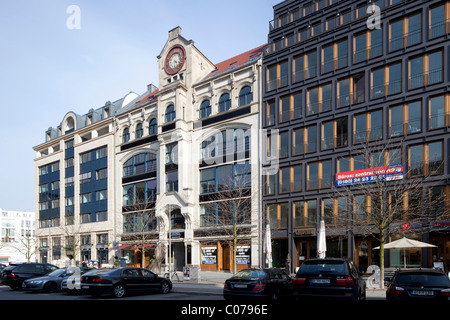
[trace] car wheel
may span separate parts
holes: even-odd
[[[161,284],[161,293],[165,294],[169,293],[171,289],[169,283],[165,281],[164,280]]]
[[[112,289],[112,293],[115,298],[122,298],[125,294],[126,290],[124,285],[120,284],[115,284]]]
[[[45,292],[50,293],[57,291],[57,287],[55,283],[51,282],[49,282],[45,284],[44,289]]]

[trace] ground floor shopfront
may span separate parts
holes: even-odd
[[[408,233],[392,236],[389,242],[397,240],[404,236],[413,239],[436,245],[436,248],[419,248],[393,249],[385,250],[385,259],[384,264],[386,268],[398,268],[403,267],[406,260],[406,268],[423,267],[437,267],[442,269],[446,272],[450,272],[450,231],[444,231],[440,230],[439,232],[434,231],[427,233]],[[326,256],[338,258],[341,257],[347,257],[351,258],[362,272],[366,272],[371,265],[380,266],[380,251],[376,248],[380,245],[378,240],[372,237],[367,236],[347,235],[335,235],[326,237],[327,249]],[[272,238],[272,265],[275,267],[289,268],[292,273],[301,265],[304,260],[317,257],[317,237],[315,236],[296,236],[289,238],[285,237],[281,238]]]

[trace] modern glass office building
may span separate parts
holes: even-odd
[[[268,47],[263,60],[264,79],[262,121],[270,136],[275,134],[278,139],[268,139],[269,144],[275,142],[279,160],[278,174],[266,177],[263,188],[263,207],[272,231],[274,265],[285,266],[289,260],[292,268],[298,267],[303,259],[316,257],[316,238],[319,221],[324,218],[327,228],[327,257],[352,257],[362,270],[379,263],[378,240],[368,232],[356,231],[357,218],[376,208],[375,199],[362,192],[363,185],[343,178],[379,167],[396,165],[403,174],[395,183],[406,185],[419,176],[421,183],[417,190],[402,190],[402,207],[391,226],[398,229],[390,235],[389,241],[404,236],[435,244],[438,248],[430,250],[412,249],[406,251],[408,265],[431,266],[435,263],[442,264],[447,272],[450,265],[450,242],[448,212],[449,201],[449,107],[448,82],[450,15],[450,1],[413,1],[385,0],[373,1],[325,0],[299,1],[287,0],[274,6],[274,18],[269,24]],[[391,250],[386,252],[386,266],[396,266],[403,262],[403,251]],[[423,215],[420,224],[415,223],[411,212],[415,205]],[[386,205],[392,206],[393,189],[386,192]],[[343,193],[345,183],[355,185],[345,188],[351,192]]]

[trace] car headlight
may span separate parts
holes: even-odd
[[[29,281],[28,283],[35,284],[40,284],[44,281],[36,280],[31,280],[33,281]]]

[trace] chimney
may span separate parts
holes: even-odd
[[[149,93],[151,93],[158,89],[155,85],[151,84],[149,84],[148,86],[147,84],[147,89]]]
[[[178,37],[180,34],[181,36],[181,27],[177,26],[177,27],[169,31],[169,41],[174,39]]]

